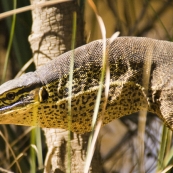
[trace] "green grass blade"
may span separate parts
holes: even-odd
[[[33,147],[31,147],[30,150],[30,173],[35,173],[36,171],[36,158],[35,151]],[[34,129],[36,128],[32,129],[31,134],[31,143],[30,141],[31,145],[31,146],[35,146],[36,140],[35,141],[36,133],[36,129]]]
[[[1,82],[2,84],[5,80],[6,75],[7,71],[7,67],[9,59],[9,57],[12,45],[14,34],[15,27],[16,21],[16,14],[14,14],[12,18],[12,21],[10,33],[9,43],[8,44],[7,51],[5,59],[3,71],[2,76]],[[17,3],[17,1],[15,0],[13,0],[13,9],[16,9]]]
[[[42,147],[41,132],[41,128],[40,127],[36,127],[36,137],[35,135],[36,139],[36,144],[38,151],[37,159],[38,161],[38,168],[41,169],[42,169],[44,164],[43,163]]]
[[[70,61],[70,66],[69,83],[69,91],[68,108],[68,129],[69,127],[68,142],[67,146],[68,148],[67,147],[68,155],[68,168],[67,172],[70,173],[71,171],[71,130],[70,132],[71,126],[71,116],[72,118],[71,111],[71,105],[72,89],[73,76],[74,62],[74,52],[76,40],[77,20],[77,15],[75,11],[73,14],[73,21],[72,38],[71,47],[72,53]]]
[[[163,124],[162,136],[160,148],[159,152],[158,159],[157,169],[158,171],[163,170],[164,166],[163,164],[164,160],[165,153],[166,147],[168,136],[168,128],[164,125]]]

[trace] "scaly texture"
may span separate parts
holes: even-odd
[[[61,3],[51,6],[43,8],[37,8],[31,11],[33,19],[32,31],[29,39],[33,53],[34,61],[37,67],[43,65],[48,62],[65,52],[71,50],[71,47],[73,28],[72,26],[74,21],[74,11],[77,16],[77,23],[75,45],[78,47],[84,44],[83,27],[84,26],[82,10],[79,5],[77,0],[69,2]],[[71,138],[69,141],[69,132],[63,129],[55,128],[43,128],[45,133],[46,141],[48,148],[48,152],[45,161],[45,166],[44,173],[68,172],[69,168],[69,160],[71,161],[71,172],[76,173],[83,172],[85,162],[87,146],[87,142],[89,137],[88,132],[83,135],[76,135],[75,133],[71,133]],[[97,148],[91,164],[91,172],[101,172],[101,167],[98,169],[97,165],[101,165],[101,159],[99,159],[98,154],[99,150]],[[71,159],[68,158],[67,146],[69,146],[69,142],[71,147]],[[50,0],[32,0],[32,4],[38,3]]]
[[[33,53],[35,63],[37,67],[46,63],[57,57],[61,54],[70,50],[71,50],[71,46],[73,29],[74,17],[74,13],[76,13],[77,19],[76,37],[75,42],[76,48],[84,44],[84,24],[82,10],[78,3],[79,1],[75,0],[70,2],[61,3],[51,6],[43,8],[37,8],[31,11],[33,19],[32,31],[29,39]],[[63,129],[55,128],[43,128],[45,133],[46,141],[48,147],[48,151],[47,156],[45,162],[45,168],[44,172],[50,173],[61,172],[68,172],[69,168],[68,160],[71,160],[71,172],[76,173],[83,172],[85,162],[87,146],[87,142],[89,137],[88,132],[83,135],[76,135],[75,133],[71,133],[71,138],[69,141],[69,132]],[[95,151],[93,158],[90,168],[90,172],[98,173],[101,172],[101,167],[98,168],[97,165],[101,165],[101,160],[99,156],[99,151],[98,146]],[[69,145],[70,142],[71,148],[71,155],[72,159],[68,159],[68,153],[66,149]],[[50,0],[32,0],[32,4],[41,2]]]
[[[109,45],[108,56],[110,71],[110,86],[107,106],[104,115],[104,124],[108,123],[114,119],[142,110],[147,110],[157,114],[169,127],[173,129],[172,125],[173,109],[171,109],[173,97],[173,71],[172,67],[173,61],[173,44],[170,42],[154,40],[155,39],[128,37],[121,37],[111,43],[108,39],[107,44]],[[1,111],[0,123],[4,123],[28,125],[37,125],[43,127],[55,127],[68,129],[68,104],[69,71],[70,59],[73,51],[69,51],[37,70],[24,75],[17,79],[8,82],[0,86],[0,113]],[[72,117],[71,130],[78,133],[84,133],[91,130],[91,124],[93,113],[100,77],[102,66],[102,41],[98,40],[78,48],[74,52],[74,61],[72,97],[71,109]],[[104,100],[105,100],[104,92],[103,90],[99,111],[99,117],[101,114]],[[150,72],[148,87],[145,83],[142,78]],[[148,61],[151,64],[148,66]]]

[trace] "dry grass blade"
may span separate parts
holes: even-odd
[[[24,131],[22,135],[21,135],[15,140],[11,143],[11,146],[17,145],[15,144],[19,142],[22,140],[23,136],[24,137],[31,132],[31,130],[35,128],[36,127],[32,126],[28,128],[26,128],[28,129]]]
[[[155,15],[157,20],[158,20],[160,25],[164,30],[166,34],[169,39],[170,41],[171,39],[171,37],[168,30],[166,28],[161,19],[158,15],[157,13],[151,4],[150,2],[149,5]]]
[[[16,162],[17,161],[23,156],[25,155],[22,153],[20,154],[19,154],[15,160],[9,165],[9,170]]]
[[[162,171],[160,172],[156,172],[159,173],[166,173],[171,170],[171,169],[173,166],[173,165],[171,165],[167,167]]]
[[[89,139],[87,153],[87,155],[84,169],[84,173],[87,173],[89,170],[89,168],[94,151],[96,140],[101,127],[102,121],[99,122],[97,128],[96,132],[94,133],[93,134],[94,127],[95,127],[98,114],[99,107],[100,103],[101,95],[103,87],[104,78],[106,67],[106,35],[106,31],[103,20],[102,19],[99,15],[97,11],[97,9],[93,1],[92,0],[88,0],[88,2],[90,6],[94,12],[96,16],[102,34],[103,44],[103,67],[100,82],[99,88],[96,101],[93,117],[92,122],[92,131],[91,135]],[[94,140],[93,138],[94,136]]]
[[[70,143],[71,139],[71,130],[70,132],[72,119],[71,108],[71,104],[72,92],[73,78],[74,62],[74,52],[76,39],[77,21],[77,16],[76,12],[73,12],[73,28],[72,33],[73,31],[72,37],[71,48],[72,52],[70,60],[70,66],[69,83],[69,91],[68,108],[68,126],[69,130],[68,137],[68,146],[67,150],[68,154],[68,172],[70,173],[71,171],[71,141]]]
[[[5,12],[0,14],[0,19],[2,19],[15,14],[21,13],[27,11],[32,10],[39,7],[43,7],[53,5],[59,3],[68,2],[73,0],[53,0],[51,1],[42,2],[37,4],[27,6],[13,10]]]
[[[7,173],[15,173],[10,171],[9,171],[2,168],[0,168],[0,172]]]
[[[109,65],[107,57],[107,52],[109,48],[109,44],[107,47],[106,42],[106,31],[103,20],[102,19],[99,15],[97,11],[96,7],[92,0],[88,0],[88,1],[96,16],[102,34],[103,44],[103,59],[102,66],[103,66],[101,74],[100,83],[96,101],[92,122],[92,130],[96,129],[95,130],[95,132],[92,131],[88,144],[88,148],[86,162],[84,170],[84,173],[86,173],[89,171],[89,167],[91,162],[94,151],[95,146],[98,135],[104,118],[104,113],[106,108],[108,96],[110,79],[110,72]],[[103,88],[103,85],[105,85],[105,100],[103,106],[103,112],[102,110],[101,116],[97,124],[96,123],[98,116],[97,118],[100,102],[101,96]],[[120,33],[116,33],[112,36],[111,41],[113,41],[119,34]],[[104,82],[105,79],[105,84]]]
[[[145,173],[144,153],[144,149],[145,133],[146,122],[147,110],[142,110],[144,111],[140,111],[139,114],[138,131],[138,146],[139,160],[139,172],[141,173]],[[149,83],[151,68],[153,51],[154,49],[154,45],[151,44],[147,52],[145,53],[147,54],[146,57],[147,57],[146,62],[144,65],[143,70],[143,77],[142,82],[145,89],[145,93],[147,97],[148,93]]]
[[[32,57],[21,69],[17,74],[15,77],[16,78],[17,78],[22,75],[25,71],[34,61],[34,59]]]
[[[102,115],[99,120],[95,128],[95,131],[92,137],[91,138],[91,143],[89,147],[88,153],[86,161],[86,171],[85,169],[84,173],[87,173],[89,168],[90,162],[91,164],[92,157],[94,153],[94,150],[97,138],[101,128],[104,117],[104,113],[106,108],[108,97],[109,88],[110,78],[110,72],[108,64],[107,65],[106,70],[105,85],[105,100],[103,108]],[[110,43],[116,39],[119,35],[119,32],[114,33],[110,39]],[[109,45],[108,44],[107,50],[109,49]]]
[[[10,150],[15,160],[15,162],[20,173],[22,173],[21,169],[16,156],[15,155],[10,145],[6,139],[6,138],[2,133],[1,131],[0,134],[0,135],[3,139]]]

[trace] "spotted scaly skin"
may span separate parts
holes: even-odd
[[[107,42],[108,48],[108,58],[110,70],[110,82],[108,98],[106,109],[104,113],[104,125],[117,118],[142,110],[147,110],[156,114],[172,129],[173,129],[173,53],[173,43],[146,38],[124,37],[120,37],[112,42],[108,39]],[[27,73],[16,79],[7,82],[0,86],[0,124],[11,124],[31,126],[37,126],[51,128],[61,128],[68,129],[68,97],[69,79],[70,59],[73,54],[69,51],[34,72]],[[71,111],[71,131],[79,133],[83,133],[91,131],[91,125],[97,93],[99,87],[99,83],[102,67],[102,59],[103,45],[101,40],[97,40],[74,50],[74,65],[72,86]],[[101,114],[105,98],[103,89],[99,110],[99,117]],[[149,73],[147,88],[142,78]],[[150,66],[146,66],[147,62],[150,62]]]

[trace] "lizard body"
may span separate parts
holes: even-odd
[[[103,123],[106,124],[115,119],[142,110],[147,110],[156,114],[173,130],[173,53],[173,43],[165,41],[160,41],[147,38],[123,37],[119,37],[112,42],[108,39],[107,44],[109,44],[108,55],[108,59],[110,70],[110,84],[107,104]],[[27,73],[16,79],[6,82],[0,86],[0,124],[12,124],[32,126],[37,125],[41,127],[56,128],[61,128],[68,129],[68,93],[69,81],[70,59],[73,51],[69,51],[44,66],[33,72]],[[103,44],[101,40],[97,40],[74,50],[74,65],[72,86],[71,111],[71,131],[79,133],[84,133],[91,130],[92,117],[99,85],[100,76],[102,68],[102,60]],[[99,117],[101,114],[103,105],[105,98],[103,89],[99,110]],[[148,76],[148,82],[146,85],[145,76]]]

